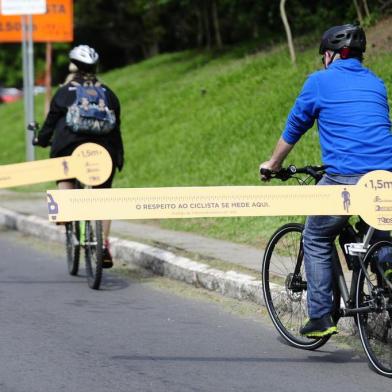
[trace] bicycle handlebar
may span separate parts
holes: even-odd
[[[32,144],[33,146],[37,146],[38,145],[38,141],[37,132],[39,130],[39,126],[38,122],[33,121],[33,122],[28,123],[27,128],[27,130],[34,132],[34,136],[32,140]]]
[[[38,130],[39,128],[39,124],[37,122],[33,121],[34,122],[30,122],[27,126],[27,129],[30,131],[34,131],[34,132]]]
[[[274,172],[268,169],[260,168],[260,174],[266,178],[267,180],[276,178],[281,180],[286,181],[291,178],[298,174],[306,174],[314,178],[316,182],[320,180],[322,176],[325,172],[325,166],[307,166],[298,168],[294,165],[290,165],[286,168],[281,168],[278,172]]]

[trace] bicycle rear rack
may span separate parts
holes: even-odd
[[[369,246],[365,247],[365,243],[346,243],[348,244],[344,244],[345,252],[350,255],[353,256],[357,256],[365,254]]]
[[[370,241],[374,233],[375,229],[371,227],[369,227],[364,238],[364,242],[362,243],[348,243],[344,245],[344,246],[346,253],[352,256],[358,256],[362,255],[366,253],[370,246]]]

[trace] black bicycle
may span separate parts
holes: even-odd
[[[375,229],[368,226],[360,219],[355,225],[347,223],[340,233],[334,249],[333,262],[333,309],[332,316],[336,323],[342,317],[354,317],[359,333],[360,339],[366,355],[372,368],[383,376],[392,377],[392,285],[385,273],[385,266],[392,264],[381,261],[381,255],[392,255],[392,242],[372,240]],[[299,331],[308,317],[306,301],[307,285],[303,254],[302,233],[305,225],[297,223],[290,223],[282,226],[270,238],[264,255],[262,267],[263,297],[269,314],[276,328],[285,341],[297,348],[312,350],[319,348],[327,342],[331,335],[312,339],[301,336]],[[285,181],[291,178],[296,178],[299,184],[304,185],[319,181],[325,172],[322,166],[310,166],[299,168],[291,166],[274,174],[263,169],[260,174]],[[351,282],[348,288],[347,279],[351,276]],[[347,269],[343,273],[343,264],[347,264]],[[303,179],[297,176],[303,174]]]
[[[88,284],[90,288],[98,290],[100,286],[102,278],[103,262],[103,236],[102,221],[75,221],[65,223],[66,249],[67,265],[69,274],[75,276],[79,273],[81,247],[84,251],[85,259],[85,267]],[[34,122],[28,124],[28,130],[34,132],[33,145],[37,145],[37,132],[39,128],[38,123]],[[90,188],[75,179],[75,184],[77,189]]]
[[[70,275],[77,275],[79,270],[81,248],[84,248],[85,262],[85,267],[88,284],[90,288],[98,290],[100,286],[102,278],[103,262],[103,246],[102,221],[74,221],[65,223],[66,241],[66,249],[68,270]]]

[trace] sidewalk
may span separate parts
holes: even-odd
[[[258,303],[262,303],[260,274],[263,251],[249,246],[208,238],[198,235],[168,230],[144,223],[128,221],[114,221],[112,226],[111,235],[115,237],[112,241],[112,249],[114,256],[126,262],[138,264],[157,273],[210,289],[235,298],[242,299],[246,298]],[[45,239],[64,241],[63,229],[48,222],[46,198],[45,193],[23,193],[6,190],[0,190],[0,224],[33,235],[37,235]]]

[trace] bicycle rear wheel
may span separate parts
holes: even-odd
[[[377,257],[381,248],[388,248],[392,251],[392,242],[388,241],[380,241],[371,246],[365,256],[364,261],[369,279],[366,278],[365,274],[361,269],[358,279],[356,295],[356,307],[371,307],[368,313],[357,314],[357,321],[360,339],[366,355],[372,368],[378,373],[387,377],[392,377],[392,289],[388,284],[382,272],[377,265],[378,262]]]
[[[303,260],[302,234],[304,225],[295,223],[289,223],[279,228],[272,236],[268,244],[264,255],[262,269],[262,277],[264,301],[270,316],[276,328],[285,341],[295,347],[303,349],[312,350],[319,348],[327,342],[330,336],[326,336],[321,338],[311,339],[301,336],[299,331],[308,317],[306,299],[307,285]],[[339,304],[339,295],[335,293],[335,309]]]
[[[79,227],[79,222],[69,222],[65,224],[66,238],[66,247],[67,265],[69,274],[74,276],[77,275],[79,269],[80,249],[79,236],[80,232]]]
[[[86,273],[89,287],[97,290],[99,289],[102,277],[103,251],[102,222],[100,221],[85,221],[85,241],[84,245],[85,251],[85,257]]]

